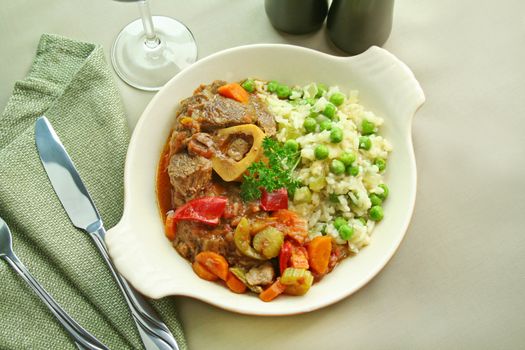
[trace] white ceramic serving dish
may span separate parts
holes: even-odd
[[[412,117],[425,100],[423,91],[409,68],[386,50],[374,47],[355,57],[336,57],[309,49],[288,45],[263,44],[232,48],[206,57],[174,77],[151,101],[142,115],[131,138],[125,166],[125,205],[123,217],[117,226],[109,230],[106,239],[110,254],[118,270],[138,291],[151,298],[158,298],[175,295],[192,297],[234,312],[259,315],[286,315],[311,311],[336,302],[358,290],[377,274],[393,255],[405,235],[414,207],[416,192],[416,168],[411,136]],[[381,132],[393,144],[393,151],[389,159],[386,181],[391,191],[384,207],[385,219],[374,230],[371,243],[356,256],[345,260],[301,297],[281,296],[269,303],[262,302],[255,294],[235,294],[222,284],[204,281],[196,276],[189,263],[178,254],[165,237],[155,192],[155,178],[159,157],[175,117],[174,112],[180,100],[189,96],[202,83],[209,83],[215,80],[237,81],[247,77],[274,80],[293,85],[320,82],[330,85],[338,85],[344,92],[356,88],[360,93],[360,103],[386,120]]]

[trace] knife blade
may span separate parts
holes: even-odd
[[[41,116],[35,123],[35,143],[43,166],[47,174],[52,186],[67,214],[74,226],[90,234],[103,257],[122,292],[130,310],[146,350],[160,349],[158,350],[179,349],[178,345],[170,331],[140,294],[131,287],[127,282],[116,270],[109,256],[104,240],[106,232],[99,213],[71,159],[53,128],[45,116]]]
[[[36,143],[40,158],[50,181],[56,193],[74,226],[90,233],[103,225],[99,214],[86,188],[76,170],[70,158],[51,125],[45,117],[40,117],[35,124],[35,135]]]

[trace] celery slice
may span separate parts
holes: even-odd
[[[312,199],[311,191],[308,187],[304,186],[296,190],[294,194],[293,200],[294,204],[306,203],[310,203]]]
[[[243,217],[240,221],[234,233],[234,242],[237,248],[245,255],[251,258],[259,260],[266,260],[267,258],[256,251],[251,245],[250,225],[248,220]]]
[[[284,234],[278,230],[273,227],[269,227],[256,234],[253,239],[253,248],[260,253],[265,257],[269,259],[278,256],[282,245],[284,241]]]
[[[280,278],[281,283],[286,286],[285,293],[291,295],[304,295],[310,288],[313,282],[314,277],[309,270],[304,269],[290,268],[285,269],[285,270]]]

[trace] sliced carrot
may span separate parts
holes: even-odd
[[[228,267],[228,263],[224,257],[219,254],[209,251],[199,252],[195,258],[195,260],[203,265],[209,271],[217,276],[223,280],[226,280],[229,272]]]
[[[309,260],[310,269],[314,272],[321,275],[326,273],[328,266],[330,258],[332,247],[332,238],[329,236],[316,236],[312,241],[307,244],[307,249]]]
[[[218,279],[218,276],[207,270],[205,266],[200,263],[196,261],[192,264],[192,267],[195,273],[201,278],[208,281],[214,281]]]
[[[165,234],[167,238],[171,241],[175,240],[176,226],[176,221],[174,218],[173,212],[171,212],[166,216],[165,225]]]
[[[249,100],[249,94],[240,84],[236,83],[232,83],[221,86],[218,89],[219,94],[225,97],[233,99],[242,103],[247,103]]]
[[[246,285],[240,280],[232,273],[228,271],[228,275],[226,280],[226,284],[230,289],[232,291],[236,293],[241,294],[245,292],[246,290]]]
[[[272,300],[285,291],[286,287],[286,286],[280,283],[279,279],[277,279],[272,285],[259,294],[260,299],[265,302],[268,302]]]

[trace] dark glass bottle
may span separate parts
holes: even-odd
[[[328,0],[265,0],[265,11],[271,23],[276,29],[293,34],[305,34],[319,29],[324,21],[328,11]]]
[[[393,15],[394,0],[333,0],[328,16],[327,25],[329,36],[336,46],[352,55],[358,54],[364,51],[373,45],[381,46],[385,43],[389,36],[391,31]]]

